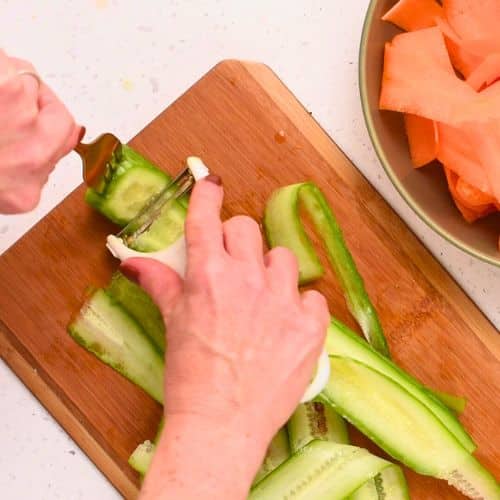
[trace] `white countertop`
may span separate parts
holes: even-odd
[[[109,130],[126,142],[217,62],[226,58],[258,60],[270,65],[376,187],[452,274],[495,325],[500,328],[500,271],[463,253],[432,232],[408,207],[390,183],[375,156],[363,122],[357,87],[357,55],[362,24],[368,0],[335,1],[305,0],[256,0],[252,2],[233,0],[76,0],[70,1],[0,0],[0,46],[13,55],[31,60],[46,81],[59,93],[79,122],[87,126],[87,139]],[[2,451],[0,455],[0,488],[2,499],[103,499],[120,498],[115,490],[4,364],[0,362],[0,431]],[[5,250],[81,182],[80,162],[73,153],[60,163],[50,179],[37,210],[27,215],[0,217],[0,253]]]

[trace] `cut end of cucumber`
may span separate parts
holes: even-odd
[[[137,447],[129,458],[128,462],[131,467],[143,476],[147,473],[153,458],[156,447],[155,444],[148,440],[143,443],[137,446]]]

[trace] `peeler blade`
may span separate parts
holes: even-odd
[[[189,168],[185,167],[163,190],[149,200],[136,217],[129,222],[116,236],[123,240],[124,244],[130,247],[144,232],[146,232],[168,206],[184,194],[190,191],[194,185],[195,179]]]

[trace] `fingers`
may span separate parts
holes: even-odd
[[[319,337],[323,339],[326,333],[330,319],[330,315],[327,302],[324,296],[319,292],[315,290],[309,290],[302,293],[301,296],[302,304],[304,309],[311,319],[315,323],[314,327],[317,331]]]
[[[50,162],[55,163],[73,149],[77,142],[79,134],[79,128],[75,123],[73,118],[67,109],[64,105],[47,85],[42,84],[38,100],[40,108],[37,124],[37,130],[40,135],[40,140],[44,142],[47,149],[46,153]]]
[[[209,255],[216,255],[224,251],[222,224],[220,217],[220,211],[222,206],[223,196],[223,189],[220,183],[220,178],[213,176],[208,176],[214,180],[206,179],[197,182],[194,186],[190,201],[185,227],[188,261],[203,259],[205,257]]]
[[[151,259],[141,258],[132,258],[126,260],[120,267],[121,272],[127,277],[138,284],[148,293],[159,308],[164,317],[168,316],[181,294],[183,289],[183,282],[179,275],[169,267],[161,263]]]
[[[279,287],[280,289],[297,291],[299,274],[297,258],[289,249],[282,247],[275,247],[266,254],[264,258],[265,265],[268,271],[271,285]]]
[[[224,246],[229,255],[237,259],[255,262],[263,266],[263,247],[262,236],[258,224],[252,218],[245,216],[235,216],[223,223]]]

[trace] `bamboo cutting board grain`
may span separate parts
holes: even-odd
[[[213,69],[131,141],[133,147],[164,169],[176,174],[187,155],[199,155],[223,179],[226,195],[223,216],[246,213],[261,221],[265,201],[276,187],[308,179],[317,183],[330,201],[383,323],[396,362],[432,387],[468,397],[468,405],[462,420],[478,444],[477,457],[500,478],[500,435],[498,431],[500,408],[500,335],[490,323],[343,154],[269,68],[259,64],[225,61]],[[72,315],[80,308],[87,285],[104,285],[117,265],[104,248],[105,235],[117,230],[83,202],[84,186],[76,190],[0,258],[0,354],[127,499],[137,495],[138,479],[126,463],[129,455],[138,443],[154,436],[161,408],[142,392],[82,349],[64,331]],[[463,498],[442,482],[407,472],[413,498],[418,500]],[[316,285],[328,298],[332,313],[354,327],[334,278],[329,275]],[[358,443],[366,441],[353,432]]]

